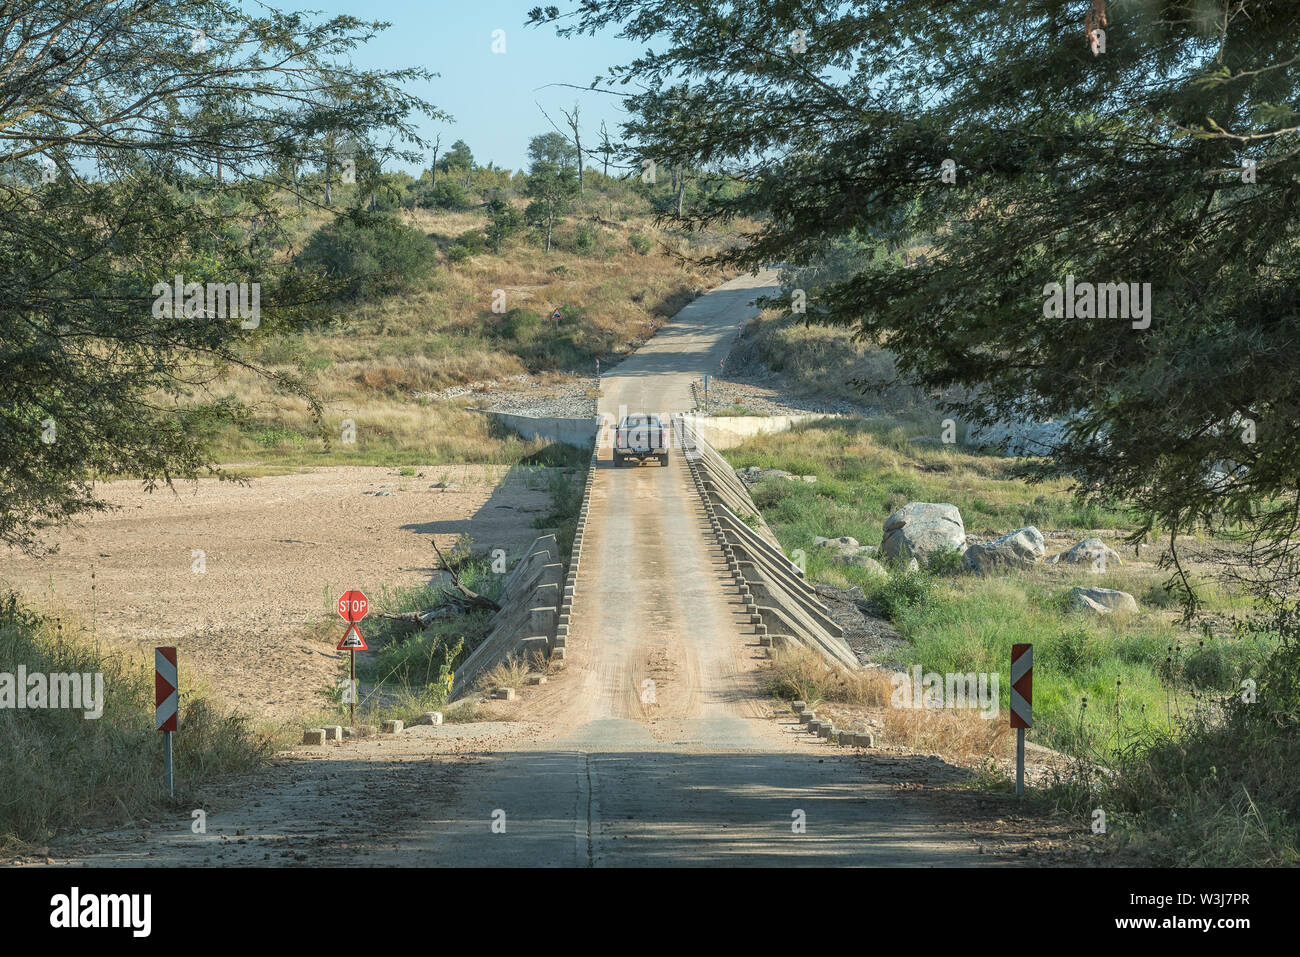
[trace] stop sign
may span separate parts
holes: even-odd
[[[338,612],[347,622],[357,622],[364,618],[368,610],[368,601],[364,593],[358,590],[347,590],[338,600]]]

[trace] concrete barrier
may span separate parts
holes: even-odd
[[[554,638],[558,624],[559,584],[563,574],[558,545],[553,534],[538,537],[524,552],[524,556],[510,572],[503,586],[499,610],[493,614],[488,635],[454,672],[452,698],[465,694],[479,676],[511,656],[524,657],[539,649],[544,653],[549,642]]]
[[[744,485],[710,443],[693,430],[691,416],[679,416],[676,421],[685,460],[703,502],[709,523],[762,648],[777,649],[793,646],[815,650],[844,669],[857,669],[858,659],[843,638],[843,629],[834,622],[825,606],[800,569],[785,556],[776,537],[767,526]]]
[[[532,416],[476,409],[527,439],[548,440],[584,449],[592,447],[597,434],[598,420],[594,417],[569,418]]]
[[[845,418],[837,414],[818,414],[814,413],[772,416],[714,416],[698,414],[683,415],[686,425],[715,449],[727,449],[742,444],[749,439],[759,435],[788,431],[796,424],[824,419]]]

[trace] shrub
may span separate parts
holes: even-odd
[[[652,243],[649,238],[639,233],[634,233],[629,236],[628,241],[633,250],[642,256],[647,255],[652,247]]]
[[[342,216],[315,232],[297,259],[302,266],[319,270],[340,283],[340,298],[357,299],[399,292],[412,282],[427,276],[432,270],[436,260],[435,248],[421,233],[390,216],[358,214],[354,216]]]
[[[903,611],[909,608],[929,601],[933,593],[933,581],[924,570],[911,570],[901,566],[897,566],[892,569],[888,578],[880,579],[873,590],[871,597],[886,616],[895,621]]]
[[[425,182],[412,192],[413,205],[423,208],[439,208],[449,210],[459,210],[468,208],[469,204],[468,194],[463,186],[449,179],[443,179],[434,186]]]

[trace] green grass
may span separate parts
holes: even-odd
[[[781,468],[796,474],[817,474],[817,484],[770,480],[754,490],[754,497],[774,531],[781,525],[792,547],[809,547],[813,536],[834,527],[834,536],[849,535],[865,543],[878,543],[884,518],[910,501],[951,502],[960,508],[968,534],[991,535],[1032,524],[1042,529],[1092,529],[1124,527],[1132,523],[1128,513],[1080,504],[1067,494],[1065,481],[1031,486],[1013,476],[1014,462],[1001,457],[972,454],[957,447],[909,443],[910,438],[939,436],[938,421],[886,417],[878,419],[810,422],[787,432],[761,436],[725,454],[733,467]]]
[[[1109,743],[1110,751],[1128,734],[1168,730],[1192,705],[1194,695],[1228,692],[1259,665],[1272,647],[1267,638],[1189,631],[1173,623],[1173,598],[1163,587],[1168,574],[1148,566],[1114,566],[1100,576],[1074,566],[1046,566],[1010,575],[979,577],[960,573],[951,562],[946,573],[892,569],[888,578],[832,562],[832,552],[812,546],[814,536],[852,536],[864,544],[879,544],[885,518],[908,501],[947,502],[959,507],[968,532],[990,536],[1031,524],[1043,530],[1069,530],[1081,537],[1095,529],[1126,530],[1133,520],[1125,511],[1080,507],[1062,483],[1031,486],[1013,475],[1010,459],[970,453],[956,446],[913,443],[910,439],[932,433],[925,417],[889,417],[868,421],[818,422],[756,439],[725,454],[733,467],[757,466],[819,476],[816,484],[770,479],[755,486],[751,495],[789,555],[802,548],[808,577],[840,586],[857,584],[909,641],[905,662],[940,672],[996,672],[1002,674],[1002,708],[1009,705],[1009,656],[1012,643],[1035,644],[1035,740],[1067,750]],[[1072,585],[1094,585],[1124,590],[1139,597],[1137,616],[1096,619],[1067,609]],[[1248,613],[1252,605],[1244,598],[1208,582],[1200,591],[1207,610],[1226,616]]]

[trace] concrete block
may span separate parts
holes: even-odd
[[[558,635],[552,643],[552,648],[562,648],[567,647],[567,636],[563,635]]]
[[[819,738],[828,738],[834,730],[833,722],[827,721],[822,721],[818,727],[817,734]]]
[[[500,700],[504,700],[508,701],[515,700],[515,689],[511,688],[495,688],[492,693],[492,698]]]
[[[798,719],[801,724],[807,724],[816,719],[816,715],[815,711],[806,708],[798,713]]]
[[[522,660],[531,661],[535,655],[547,656],[550,640],[546,635],[531,636],[520,639],[518,646],[518,653]]]
[[[871,748],[875,747],[874,734],[870,731],[860,731],[855,734],[855,745],[858,747]]]
[[[322,728],[308,729],[304,730],[303,745],[323,745],[325,742],[325,737],[326,731]]]
[[[342,726],[332,725],[324,727],[325,737],[325,741],[342,741]]]
[[[558,660],[563,660],[566,656],[566,646],[555,646],[551,652],[551,658],[553,661]]]
[[[554,606],[547,607],[533,607],[529,609],[528,630],[530,634],[554,634],[558,626],[558,609]]]
[[[404,722],[400,720],[390,719],[383,722],[383,733],[388,734],[394,734],[401,733],[404,728]]]
[[[343,738],[348,739],[366,737],[372,737],[378,733],[378,729],[374,726],[359,726],[355,727],[345,727],[343,730]]]
[[[443,724],[443,716],[441,712],[436,711],[424,712],[419,720],[419,724],[437,726]]]
[[[791,707],[795,714],[803,712],[806,708],[806,702],[800,700],[792,701]]]
[[[764,635],[758,635],[758,645],[761,647],[770,648],[772,644],[771,637]]]
[[[525,684],[532,686],[546,684],[548,679],[545,675],[535,674],[529,675],[525,678]]]

